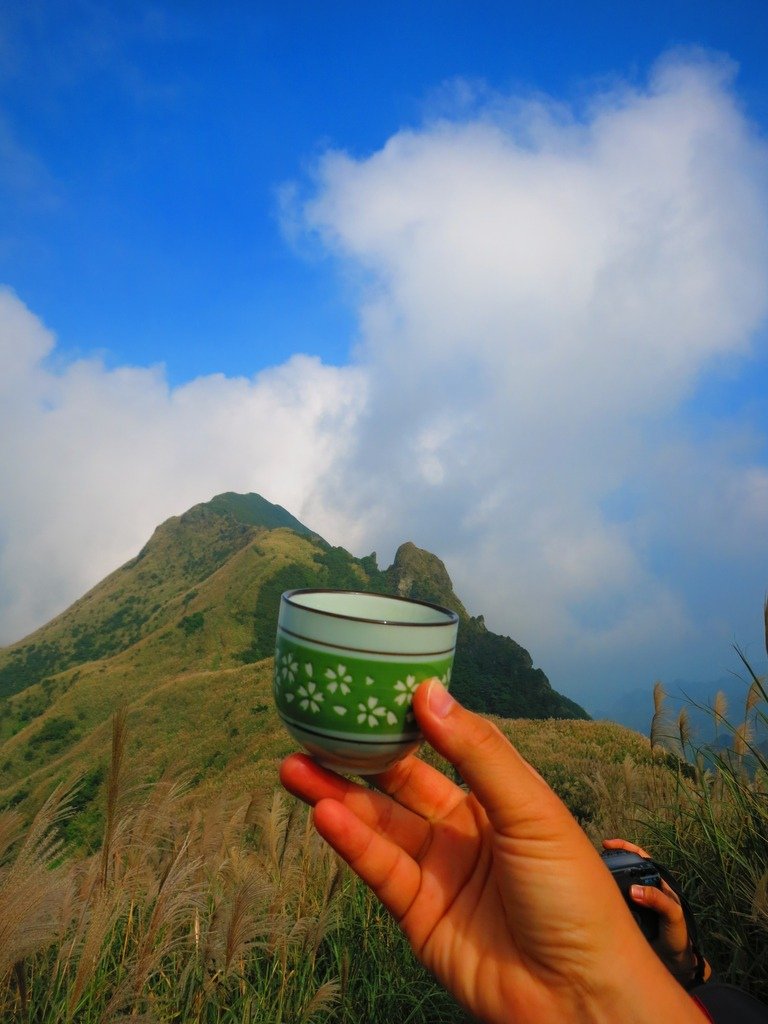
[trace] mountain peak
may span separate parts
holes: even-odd
[[[240,523],[268,529],[288,528],[302,536],[317,537],[318,535],[304,525],[282,506],[272,503],[257,493],[240,494],[233,492],[225,492],[214,497],[196,508],[204,508],[221,515],[230,516]]]
[[[437,603],[458,612],[462,618],[467,618],[467,612],[453,591],[453,585],[444,563],[434,554],[418,547],[412,541],[407,541],[398,547],[393,563],[388,572],[394,589],[400,596]]]

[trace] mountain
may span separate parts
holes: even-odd
[[[0,650],[0,804],[35,802],[54,781],[85,770],[81,795],[98,785],[109,740],[109,718],[120,704],[128,706],[133,748],[145,779],[155,778],[170,766],[187,765],[195,786],[211,785],[218,773],[252,786],[263,769],[268,775],[291,745],[271,709],[271,667],[279,597],[285,589],[314,586],[392,592],[440,603],[456,610],[461,620],[452,688],[471,708],[507,717],[588,719],[584,709],[554,691],[526,650],[510,638],[488,632],[481,617],[471,617],[455,594],[446,568],[438,557],[409,543],[401,545],[390,568],[379,569],[375,553],[358,559],[340,547],[333,547],[283,509],[259,496],[227,493],[162,523],[136,557],[115,571],[64,612],[22,641]]]

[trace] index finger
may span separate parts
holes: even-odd
[[[432,822],[444,819],[461,803],[467,798],[465,792],[441,772],[427,764],[418,757],[410,756],[399,762],[373,780],[378,787],[403,807]]]
[[[409,856],[416,858],[427,843],[430,825],[423,818],[413,813],[387,796],[365,788],[322,767],[304,754],[294,754],[285,759],[280,768],[280,780],[286,789],[306,803],[315,806],[322,800],[334,800],[348,809],[366,826],[385,835],[396,845],[401,847]]]

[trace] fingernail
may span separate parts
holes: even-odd
[[[635,884],[633,884],[630,889],[631,894],[632,898],[639,901],[643,901],[644,897],[644,891],[642,886]]]
[[[427,701],[430,711],[438,718],[445,718],[449,713],[456,703],[445,688],[438,679],[434,679],[430,682],[427,697]]]

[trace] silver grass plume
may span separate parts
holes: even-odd
[[[652,718],[650,732],[650,743],[652,751],[658,747],[664,747],[665,742],[668,738],[667,728],[668,724],[666,719],[665,706],[666,693],[661,681],[656,681],[653,688],[654,713]]]

